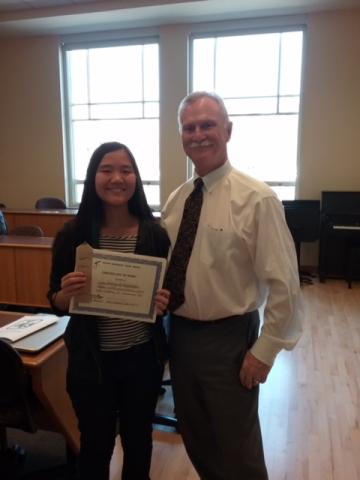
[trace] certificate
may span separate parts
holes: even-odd
[[[85,243],[76,248],[76,271],[84,272],[88,278],[84,291],[81,295],[72,297],[69,311],[73,313],[129,319],[154,323],[156,316],[154,298],[157,291],[162,285],[166,263],[166,259],[141,255],[115,252],[107,250],[92,249],[88,244]]]

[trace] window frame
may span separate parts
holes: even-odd
[[[206,28],[200,31],[193,31],[189,36],[189,93],[194,91],[193,81],[194,77],[193,67],[194,59],[194,40],[212,38],[251,35],[278,33],[302,32],[302,54],[300,72],[300,84],[298,118],[297,140],[296,161],[296,169],[297,173],[294,181],[286,181],[262,180],[271,187],[294,187],[294,199],[297,195],[297,187],[299,175],[299,162],[301,127],[302,104],[305,56],[306,36],[307,29],[305,23],[291,23],[287,25],[261,26],[235,26],[227,29],[221,28]],[[279,95],[279,83],[278,81],[277,98],[277,108],[276,115],[294,115],[294,112],[279,112],[279,98],[284,96]],[[194,166],[188,157],[188,169],[189,177],[194,174]],[[253,116],[257,115],[262,116],[275,114],[265,114],[256,113],[252,114],[243,114],[229,115],[230,118],[236,116]],[[280,78],[280,73],[281,63],[279,60],[279,67],[278,78]],[[249,97],[235,97],[238,98],[251,98]],[[216,74],[214,68],[214,75]],[[215,78],[213,83],[215,84]]]
[[[71,109],[69,94],[70,90],[70,74],[67,63],[67,52],[76,50],[85,49],[115,47],[137,45],[157,44],[160,53],[160,39],[158,34],[151,33],[142,35],[120,35],[114,38],[95,39],[85,38],[79,40],[67,41],[65,40],[61,42],[60,56],[61,68],[61,87],[63,128],[63,132],[65,181],[65,186],[67,202],[70,208],[76,208],[80,205],[76,200],[76,191],[78,186],[84,184],[84,181],[77,180],[75,177],[75,164],[72,157],[72,147],[74,143],[71,115],[70,111]],[[160,199],[160,180],[161,176],[160,167],[160,125],[161,121],[160,116],[160,104],[161,96],[159,91],[159,117],[153,117],[158,119],[159,127],[159,180],[142,180],[143,186],[158,186]],[[150,207],[158,211],[159,205],[150,205]],[[159,60],[159,85],[161,76],[160,67],[160,57]]]

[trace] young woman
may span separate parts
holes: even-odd
[[[153,324],[137,321],[76,314],[71,316],[65,335],[65,341],[69,356],[67,386],[78,420],[81,439],[79,462],[80,478],[84,480],[108,480],[110,461],[117,431],[120,435],[124,454],[122,480],[148,480],[151,460],[152,444],[152,422],[163,373],[163,366],[166,355],[166,341],[160,317]],[[104,143],[94,151],[88,166],[82,198],[77,216],[63,227],[54,241],[52,267],[48,297],[55,312],[63,314],[68,311],[71,297],[81,292],[86,282],[85,273],[74,272],[76,247],[85,241],[93,247],[167,258],[169,243],[166,233],[154,219],[146,200],[139,172],[132,153],[125,145],[116,142]],[[158,316],[164,312],[168,304],[169,292],[163,288],[157,292],[155,303]]]

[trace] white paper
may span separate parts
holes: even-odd
[[[14,342],[37,331],[57,322],[58,318],[56,315],[46,314],[39,314],[35,315],[27,315],[0,328],[0,338]]]

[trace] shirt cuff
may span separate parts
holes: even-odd
[[[278,353],[279,353],[282,348],[264,335],[260,335],[260,336],[255,343],[251,349],[251,352],[256,358],[269,366],[272,366]]]

